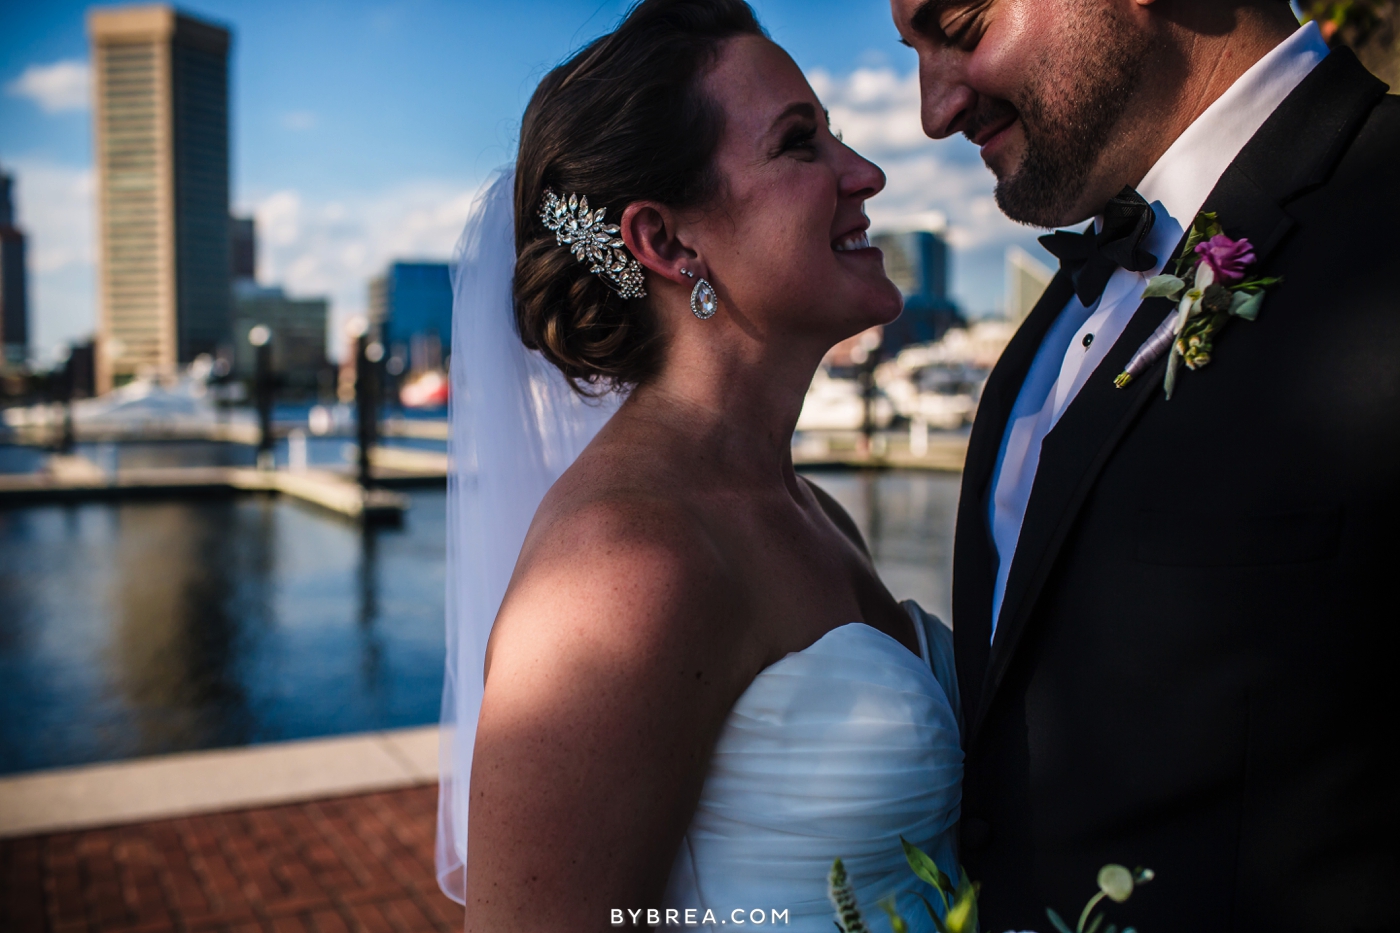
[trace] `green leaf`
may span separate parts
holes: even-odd
[[[1059,933],[1075,933],[1065,922],[1056,911],[1051,908],[1047,908],[1047,914],[1052,924]]]
[[[1230,308],[1230,314],[1251,321],[1256,320],[1266,295],[1261,291],[1253,294],[1249,294],[1242,292],[1236,292]]]
[[[1166,397],[1170,401],[1174,391],[1181,359],[1181,355],[1174,344],[1169,353],[1168,363],[1164,379],[1164,389]]]
[[[1150,279],[1142,295],[1143,299],[1162,297],[1177,300],[1186,287],[1184,280],[1174,275],[1164,274]]]
[[[1123,866],[1115,864],[1104,865],[1099,872],[1097,881],[1101,891],[1117,903],[1122,903],[1128,900],[1133,892],[1134,880],[1132,873]]]
[[[948,896],[954,894],[954,886],[952,881],[937,865],[933,859],[901,835],[900,839],[907,862],[915,875],[936,889],[943,896],[946,905]]]
[[[1098,914],[1093,917],[1085,929],[1084,933],[1096,933],[1102,922],[1103,918],[1103,914]]]
[[[890,924],[892,929],[892,933],[908,933],[908,924],[896,909],[894,897],[892,896],[883,899],[877,903],[882,908],[890,919]]]
[[[1216,213],[1200,212],[1195,219],[1188,234],[1187,240],[1178,262],[1178,273],[1183,275],[1196,262],[1195,249],[1200,243],[1223,231],[1218,223]]]
[[[954,900],[945,917],[945,924],[949,933],[978,933],[978,923],[977,894],[975,886],[965,883],[960,885]]]
[[[1268,288],[1280,283],[1284,280],[1280,277],[1262,277],[1260,278],[1245,280],[1231,287],[1238,290],[1245,289],[1250,290]]]

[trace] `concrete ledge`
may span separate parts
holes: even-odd
[[[438,780],[438,726],[417,728],[239,748],[176,754],[145,759],[32,773],[0,779],[0,839],[137,822],[216,811],[271,805],[414,786]]]

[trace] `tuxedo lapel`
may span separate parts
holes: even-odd
[[[1115,388],[1112,381],[1173,307],[1165,298],[1144,301],[1112,349],[1043,442],[1039,464],[1014,557],[985,677],[977,676],[977,695],[969,707],[971,733],[975,734],[1006,671],[1040,593],[1081,508],[1113,452],[1147,406],[1160,398],[1165,357],[1125,390]],[[1326,57],[1270,117],[1221,178],[1202,209],[1216,212],[1228,235],[1251,239],[1261,268],[1285,238],[1294,224],[1285,207],[1291,199],[1324,182],[1387,87],[1368,73],[1347,49],[1338,49]],[[979,634],[985,646],[990,630],[991,576],[975,597],[985,604],[981,617],[970,607],[973,620],[987,622]],[[975,519],[983,532],[981,546],[987,548],[985,515],[966,516],[965,504],[960,506],[957,548],[965,547],[964,520]],[[1014,390],[995,426],[991,471],[1014,397]],[[954,606],[960,606],[956,587],[963,580],[955,576]],[[984,513],[985,500],[979,495],[976,507]],[[969,493],[969,478],[964,477],[963,496]],[[989,477],[980,477],[982,494]],[[955,616],[960,627],[967,614]]]
[[[956,661],[964,714],[970,717],[977,709],[981,683],[987,671],[991,638],[991,594],[996,572],[996,554],[987,514],[988,489],[1010,414],[1039,346],[1073,293],[1073,285],[1068,275],[1058,273],[1008,344],[986,382],[978,407],[963,471],[955,539],[952,595]]]

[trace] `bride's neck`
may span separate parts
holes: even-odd
[[[634,391],[627,404],[637,418],[649,421],[698,450],[732,482],[770,483],[777,479],[792,488],[797,484],[791,456],[791,440],[806,392],[823,353],[818,349],[789,347],[779,354],[748,346],[745,352],[718,353],[716,347],[692,348],[672,345],[666,362],[656,377]]]

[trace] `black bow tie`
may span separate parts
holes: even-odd
[[[1103,211],[1103,230],[1096,234],[1090,229],[1084,233],[1057,231],[1039,238],[1039,242],[1060,260],[1061,267],[1072,279],[1076,294],[1085,307],[1090,307],[1098,300],[1113,272],[1120,267],[1133,272],[1147,271],[1155,267],[1157,258],[1141,246],[1156,223],[1152,207],[1129,185],[1108,202]]]

